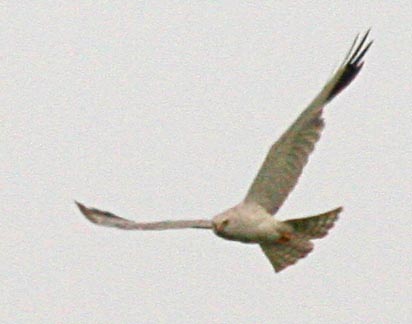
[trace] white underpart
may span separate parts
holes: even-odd
[[[250,243],[275,242],[280,236],[279,229],[282,228],[283,223],[277,220],[262,207],[258,204],[241,202],[241,203],[229,209],[222,213],[215,216],[212,221],[215,225],[214,228],[216,235],[217,235],[226,239]],[[226,220],[228,221],[226,226],[222,227],[220,232],[216,230]]]

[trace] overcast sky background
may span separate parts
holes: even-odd
[[[99,1],[1,1],[1,72],[2,77],[0,165],[1,169],[0,318],[2,323],[412,323],[411,280],[412,104],[412,2],[357,1],[309,2],[292,5],[285,1]],[[366,57],[366,63],[357,80],[327,108],[325,131],[298,185],[279,213],[280,218],[309,216],[341,205],[345,208],[337,225],[325,239],[316,241],[314,253],[277,275],[258,247],[221,240],[208,231],[128,232],[97,227],[84,220],[73,203],[73,199],[137,220],[157,221],[165,219],[208,218],[242,200],[269,148],[322,87],[346,53],[355,35],[371,27],[375,43]]]

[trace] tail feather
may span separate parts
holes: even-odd
[[[290,239],[288,240],[271,244],[266,243],[260,245],[263,251],[271,263],[275,271],[278,272],[291,265],[296,263],[299,259],[303,258],[313,250],[313,244],[310,240],[324,237],[333,226],[338,217],[338,215],[342,210],[341,206],[338,208],[333,210],[316,216],[285,221],[292,229],[292,233],[290,233]]]
[[[293,228],[294,234],[298,235],[301,238],[311,239],[315,239],[324,237],[333,226],[335,221],[338,219],[338,214],[344,209],[341,207],[335,209],[322,214],[310,217],[305,218],[293,219],[284,222],[289,225]]]
[[[312,251],[313,247],[313,243],[308,240],[302,239],[293,239],[286,243],[265,244],[261,244],[261,248],[271,263],[275,271],[278,272],[289,266],[294,264],[301,258],[303,258]]]

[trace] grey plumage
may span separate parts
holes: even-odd
[[[279,209],[295,186],[310,155],[320,137],[324,124],[322,115],[324,106],[353,81],[363,67],[363,59],[373,42],[366,42],[370,31],[367,31],[360,41],[356,38],[343,62],[322,90],[296,120],[270,149],[244,200],[237,205],[215,216],[210,220],[195,220],[167,221],[147,223],[135,222],[98,209],[88,208],[81,203],[75,202],[82,213],[92,222],[99,225],[129,230],[158,230],[191,228],[206,229],[212,229],[215,234],[223,238],[248,243],[255,243],[259,244],[276,272],[280,271],[304,257],[314,248],[311,240],[324,237],[333,225],[342,209],[341,207],[319,215],[310,217],[280,221],[272,217]]]

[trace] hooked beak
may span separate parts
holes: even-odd
[[[213,222],[212,225],[214,232],[221,232],[222,228],[222,224],[218,224]]]
[[[218,222],[220,223],[212,223],[213,230],[217,233],[222,233],[224,230],[227,224],[228,223],[222,222]]]
[[[217,224],[213,222],[212,223],[212,227],[214,232],[217,232],[218,228],[217,230]]]

